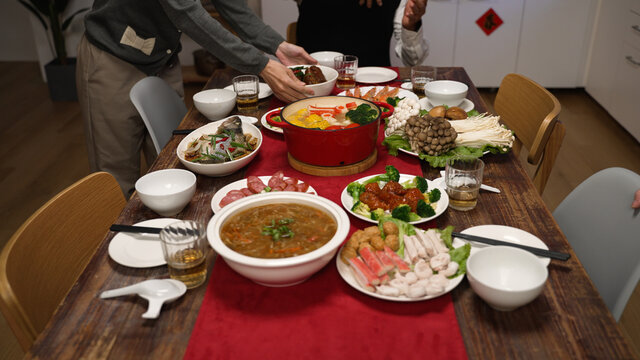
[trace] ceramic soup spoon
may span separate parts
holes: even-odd
[[[169,279],[153,279],[143,281],[139,283],[121,288],[104,291],[99,296],[103,299],[132,294],[136,294],[149,301],[148,310],[141,317],[148,319],[153,319],[158,317],[163,303],[172,301],[184,295],[187,289],[185,284],[177,280]]]

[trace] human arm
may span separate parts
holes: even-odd
[[[396,41],[395,51],[397,56],[403,61],[404,65],[411,66],[422,63],[428,55],[428,44],[423,35],[423,28],[421,25],[421,20],[426,11],[427,0],[402,0],[396,11],[394,19],[394,37]]]
[[[635,192],[634,197],[634,199],[632,203],[631,207],[635,209],[640,209],[640,189],[639,189]]]

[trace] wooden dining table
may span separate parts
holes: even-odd
[[[546,243],[550,249],[571,254],[569,261],[550,261],[548,280],[540,296],[531,303],[514,311],[506,312],[494,310],[476,295],[465,280],[451,292],[457,319],[468,357],[472,359],[614,359],[633,358],[633,354],[614,319],[516,156],[509,154],[484,156],[486,181],[502,191],[498,194],[483,194],[475,209],[466,213],[448,209],[437,219],[439,226],[453,225],[456,231],[483,224],[508,225],[531,233]],[[140,318],[148,303],[137,297],[122,298],[118,301],[106,301],[98,297],[102,291],[132,284],[147,279],[168,277],[167,267],[131,268],[120,265],[110,258],[107,246],[116,233],[108,232],[87,267],[27,354],[27,358],[108,358],[113,359],[146,358],[176,359],[184,356],[207,286],[190,290],[180,299],[164,306],[160,318],[152,320]],[[209,203],[217,190],[230,183],[244,178],[244,170],[222,177],[197,176],[197,191],[189,204],[176,218],[197,220],[207,223],[214,214]],[[468,97],[480,112],[488,111],[486,106],[464,69],[459,67],[439,68],[438,78],[461,81],[469,85]],[[117,223],[132,224],[160,216],[144,206],[138,196],[134,194],[118,218]],[[176,155],[176,148],[184,136],[175,135],[166,145],[149,171],[170,168],[183,168]],[[227,68],[216,70],[204,88],[221,88],[229,85],[236,71]],[[197,128],[209,122],[195,108],[191,108],[180,125],[181,129]],[[428,179],[439,178],[439,170],[422,161],[423,174]],[[254,115],[259,119],[270,107],[270,99],[263,99]],[[399,79],[409,78],[409,68],[399,68]],[[209,272],[216,262],[216,255],[209,249]]]

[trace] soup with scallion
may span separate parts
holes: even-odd
[[[337,222],[324,211],[310,206],[294,203],[280,203],[257,206],[241,212],[229,218],[223,225],[220,232],[221,239],[229,248],[243,255],[259,258],[284,258],[297,256],[308,253],[321,247],[333,237],[337,230]]]

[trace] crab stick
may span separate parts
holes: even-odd
[[[358,251],[360,255],[368,267],[378,276],[383,276],[387,272],[382,264],[375,254],[369,247],[364,247]]]
[[[390,248],[387,246],[385,246],[384,249],[385,254],[391,258],[400,273],[406,273],[410,271],[411,270],[407,264]]]
[[[389,256],[387,256],[383,250],[378,250],[377,252],[376,250],[376,255],[385,268],[386,272],[388,272],[392,270],[396,267],[394,263]]]
[[[380,280],[366,265],[359,257],[349,258],[348,260],[351,266],[354,276],[360,285],[369,290],[374,292],[373,286],[380,284]]]

